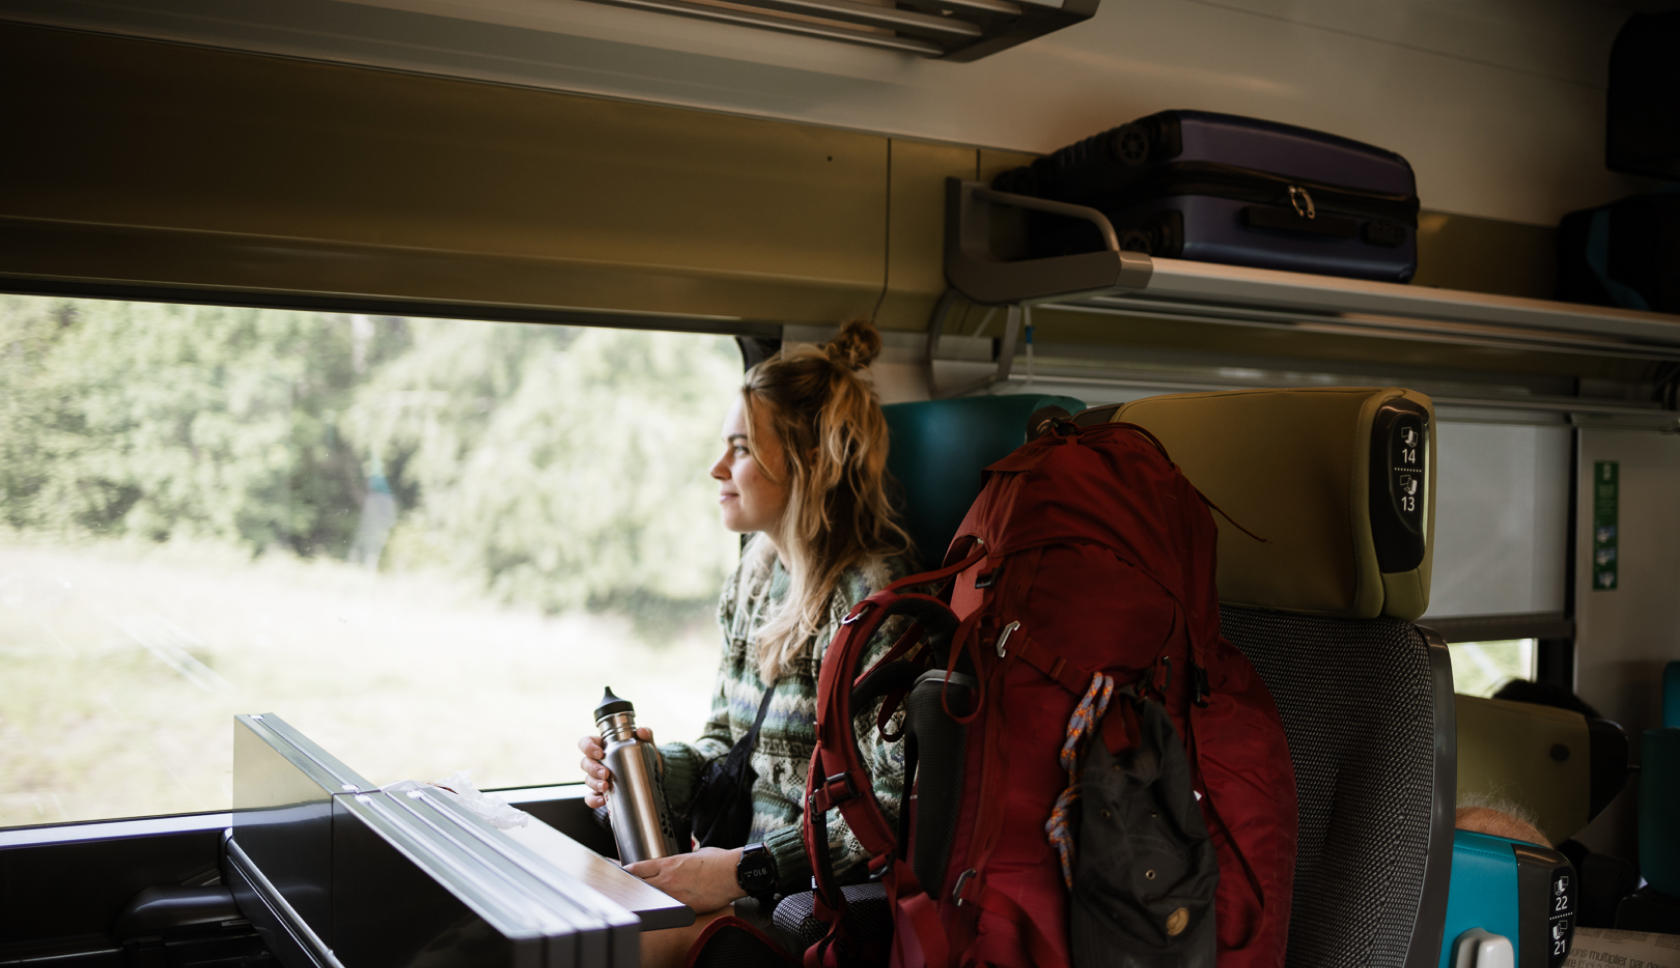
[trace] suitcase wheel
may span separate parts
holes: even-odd
[[[1109,131],[1109,153],[1116,162],[1127,167],[1135,167],[1143,165],[1149,160],[1152,146],[1152,140],[1147,130],[1139,124],[1127,123]]]

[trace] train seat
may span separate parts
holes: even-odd
[[[1459,799],[1460,806],[1515,807],[1533,821],[1549,843],[1565,854],[1575,869],[1573,900],[1580,926],[1605,929],[1617,925],[1620,903],[1639,888],[1638,868],[1627,860],[1593,851],[1572,838],[1603,811],[1622,791],[1629,775],[1630,738],[1618,724],[1602,718],[1568,692],[1533,683],[1513,683],[1491,698],[1456,695]]]
[[[1638,815],[1638,852],[1640,873],[1648,885],[1621,902],[1616,921],[1616,928],[1680,935],[1680,727],[1668,726],[1646,730],[1642,736]],[[1670,664],[1670,671],[1680,668],[1680,663]]]
[[[888,405],[883,407],[890,433],[888,467],[901,489],[901,511],[924,567],[930,569],[939,565],[951,540],[981,488],[981,471],[1025,442],[1028,418],[1038,409],[1055,405],[1074,413],[1084,409],[1084,403],[1071,397],[1037,394],[1019,394],[960,398]]]
[[[1154,432],[1193,483],[1235,520],[1266,539],[1261,543],[1220,519],[1219,578],[1224,633],[1254,662],[1274,695],[1289,735],[1302,814],[1287,964],[1294,968],[1511,965],[1544,968],[1560,939],[1566,948],[1573,928],[1575,879],[1566,857],[1545,847],[1454,830],[1460,712],[1444,640],[1413,622],[1427,610],[1433,536],[1434,451],[1432,406],[1426,396],[1394,388],[1313,388],[1176,395],[1148,398],[1114,408],[1105,419],[1136,423]],[[1558,823],[1584,822],[1589,807],[1571,800]],[[1585,723],[1570,723],[1569,740],[1586,750]],[[1572,789],[1584,793],[1589,785],[1582,774]]]
[[[1537,827],[1553,845],[1561,844],[1581,830],[1609,804],[1626,784],[1629,746],[1625,732],[1615,723],[1568,709],[1534,703],[1456,695],[1459,800],[1509,800],[1532,813]]]
[[[1434,454],[1432,405],[1423,395],[1398,389],[1315,388],[1182,394],[1147,398],[1081,416],[1081,422],[1113,419],[1150,429],[1190,480],[1231,518],[1217,516],[1222,631],[1254,663],[1274,696],[1288,733],[1300,807],[1299,841],[1287,963],[1293,968],[1435,968],[1440,959],[1452,857],[1456,784],[1452,679],[1445,643],[1413,623],[1427,608],[1432,547]],[[1266,540],[1260,541],[1231,526],[1233,520]]]
[[[1680,934],[1680,660],[1666,664],[1663,677],[1663,727],[1648,730],[1642,735],[1638,839],[1640,870],[1649,885],[1623,903],[1617,919],[1617,927]]]
[[[1618,914],[1618,926],[1680,935],[1680,660],[1667,663],[1663,673],[1662,727],[1646,731],[1642,737],[1638,843],[1640,870],[1650,885],[1624,904],[1625,914]]]
[[[1490,968],[1502,961],[1510,968],[1545,968],[1562,962],[1572,940],[1578,890],[1574,868],[1562,854],[1532,843],[1458,829],[1454,837],[1453,867],[1441,954],[1441,968],[1463,968],[1462,948],[1481,949],[1472,960],[1483,968]]]

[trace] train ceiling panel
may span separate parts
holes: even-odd
[[[1092,18],[1100,0],[913,0],[909,2],[832,0],[594,0],[599,2],[748,27],[767,29],[958,62],[973,61],[1032,39]]]

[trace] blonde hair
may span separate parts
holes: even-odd
[[[878,397],[858,373],[878,356],[882,338],[866,318],[853,318],[829,344],[781,352],[748,370],[742,388],[749,447],[756,461],[760,452],[753,438],[761,413],[764,427],[780,443],[785,456],[785,467],[760,466],[773,480],[790,482],[788,503],[775,535],[790,579],[787,595],[781,606],[757,632],[759,677],[769,683],[797,670],[805,658],[841,576],[853,565],[876,571],[885,557],[908,552],[911,539],[897,521],[887,490],[888,432]],[[762,535],[749,546],[747,569],[770,564],[774,555]]]

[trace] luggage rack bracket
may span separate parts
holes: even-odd
[[[1147,286],[1154,266],[1148,254],[1120,250],[1115,231],[1106,216],[1097,209],[992,190],[981,182],[947,178],[944,268],[948,280],[959,293],[976,303],[994,305],[1074,298],[1123,290],[1141,290]],[[1092,223],[1105,240],[1105,250],[1064,256],[1010,261],[997,257],[992,246],[992,214],[998,205],[1077,218]]]
[[[979,182],[947,178],[944,268],[951,287],[938,302],[928,325],[926,358],[931,396],[939,398],[977,393],[1010,379],[1017,342],[1023,323],[1031,331],[1031,306],[1037,301],[1083,297],[1145,288],[1153,269],[1148,254],[1121,250],[1114,229],[1106,216],[1096,209],[997,191]],[[939,388],[934,368],[944,324],[958,295],[980,304],[1007,305],[1005,332],[1000,345],[995,372],[969,385]],[[1107,246],[1102,251],[1057,257],[1011,261],[998,257],[993,249],[992,212],[997,205],[1084,219],[1095,226]]]

